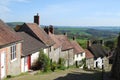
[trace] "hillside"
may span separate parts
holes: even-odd
[[[95,26],[97,27],[93,26],[95,27],[90,26],[86,27],[88,26],[82,27],[84,26],[81,27],[80,25],[79,27],[73,26],[54,26],[55,28],[55,34],[60,34],[67,33],[69,38],[73,38],[71,37],[75,36],[79,39],[86,39],[84,40],[91,39],[106,39],[104,40],[109,39],[113,39],[117,37],[119,32],[120,32],[120,27],[112,27],[114,26],[110,27],[107,27],[103,26],[105,27],[101,27]],[[17,25],[21,25],[25,22],[8,22],[7,24],[11,27],[13,28]],[[43,24],[42,26],[44,26]]]
[[[25,23],[23,22],[7,22],[7,26],[8,25],[13,28],[17,26],[15,25],[21,25]]]
[[[55,29],[55,33],[58,34],[62,34],[66,32],[67,32],[69,38],[73,38],[71,37],[75,36],[80,39],[113,39],[117,37],[118,35],[118,33],[115,29],[113,32],[113,28],[111,31],[109,28],[104,30],[105,29],[99,29],[95,28],[97,29],[90,27],[89,28],[87,27],[82,28],[84,27],[56,27]]]

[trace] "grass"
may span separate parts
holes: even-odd
[[[87,46],[87,40],[83,39],[76,39],[78,43],[79,43],[81,47],[85,49]]]
[[[6,78],[3,80],[7,80],[11,78],[20,77],[21,76],[28,75],[28,72],[23,72],[25,73],[22,73],[18,75],[14,76],[10,76],[10,78]]]

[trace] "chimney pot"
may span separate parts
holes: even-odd
[[[49,29],[46,25],[44,28],[44,30],[48,35],[49,33]]]
[[[87,43],[87,48],[89,48],[92,44],[90,40],[88,40]]]
[[[39,14],[37,13],[38,14],[34,16],[34,23],[38,24],[39,26]]]
[[[52,25],[49,25],[49,30],[53,35],[54,33],[54,29]]]
[[[75,36],[73,36],[73,40],[76,40]]]
[[[67,32],[65,32],[64,35],[67,36]]]

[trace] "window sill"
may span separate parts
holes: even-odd
[[[13,62],[17,60],[17,58],[16,58],[12,60],[10,61]]]

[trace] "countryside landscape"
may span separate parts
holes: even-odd
[[[120,80],[120,9],[119,0],[62,0],[1,0],[0,3],[0,80]]]
[[[76,38],[80,45],[84,48],[86,48],[86,41],[90,39],[96,39],[94,40],[98,39],[98,40],[100,39],[105,41],[106,42],[115,42],[115,44],[116,44],[118,33],[119,35],[120,30],[120,26],[54,26],[55,35],[56,34],[60,34],[67,33],[67,34],[70,40],[74,36],[78,37]],[[20,25],[25,23],[23,22],[10,22],[8,23],[7,23],[10,27],[14,28],[17,26],[15,25]],[[42,25],[40,26],[44,28],[45,25]]]

